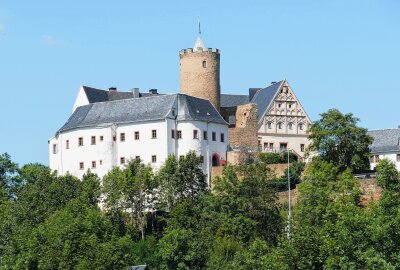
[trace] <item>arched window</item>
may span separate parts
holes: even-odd
[[[291,123],[288,124],[288,129],[291,130],[293,129],[293,124]]]
[[[267,127],[268,129],[272,129],[272,123],[271,122],[267,122]]]
[[[204,69],[205,68],[207,67],[207,61],[205,59],[202,64]]]
[[[282,122],[280,122],[276,125],[278,125],[278,129],[282,129]]]

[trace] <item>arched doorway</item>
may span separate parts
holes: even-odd
[[[220,158],[218,154],[214,154],[212,157],[212,166],[215,167],[220,166]]]

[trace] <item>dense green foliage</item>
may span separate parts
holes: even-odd
[[[288,161],[288,157],[287,152],[262,152],[258,153],[258,156],[261,161],[267,164],[276,164],[287,163]],[[297,161],[298,161],[298,156],[295,154],[291,152],[289,154],[289,158],[290,162]]]
[[[342,114],[338,109],[332,109],[322,114],[319,120],[313,122],[311,126],[308,130],[309,136],[311,143],[307,150],[312,151],[317,151],[319,155],[323,160],[332,162],[338,166],[341,171],[350,168],[354,171],[361,171],[369,168],[369,152],[368,148],[372,141],[372,137],[367,134],[367,129],[357,126],[358,118],[354,117],[351,113],[347,114]]]
[[[318,269],[400,269],[400,175],[393,164],[383,159],[377,167],[377,182],[383,189],[380,200],[361,206],[359,182],[353,177],[354,163],[343,165],[348,161],[353,161],[365,154],[351,150],[345,163],[340,157],[340,153],[314,158],[305,168],[303,163],[293,162],[290,168],[290,181],[298,186],[298,197],[290,223],[291,231],[287,232],[287,204],[279,204],[276,190],[287,188],[287,174],[278,178],[263,161],[226,167],[221,177],[213,179],[212,193],[206,186],[206,177],[200,168],[201,160],[193,152],[180,159],[168,158],[161,170],[155,171],[135,159],[122,169],[114,168],[102,180],[88,171],[81,180],[69,175],[57,177],[46,167],[39,164],[28,164],[20,168],[5,154],[0,156],[0,269],[125,269],[129,265],[147,264],[152,269]]]

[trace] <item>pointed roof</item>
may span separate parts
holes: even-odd
[[[203,52],[205,50],[205,46],[203,41],[200,35],[197,38],[193,47],[193,51],[195,52],[198,51],[198,48],[202,48]]]
[[[262,116],[269,106],[273,100],[275,96],[283,84],[284,80],[283,80],[262,89],[257,90],[250,102],[252,103],[256,103],[258,108],[257,112],[257,116],[259,121],[261,120]]]

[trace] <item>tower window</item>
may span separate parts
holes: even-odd
[[[198,130],[193,130],[193,139],[199,139]]]
[[[207,61],[204,60],[202,64],[203,66],[203,68],[207,68]]]

